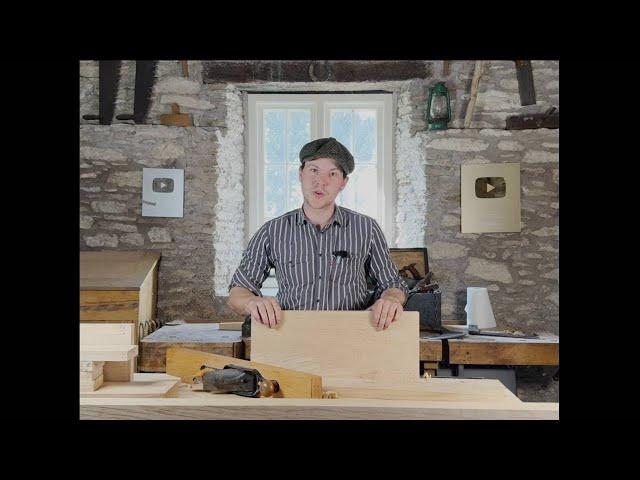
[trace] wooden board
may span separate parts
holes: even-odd
[[[117,323],[80,323],[80,345],[131,345],[135,344],[135,330],[133,324]]]
[[[500,402],[511,402],[522,403],[520,399],[509,390],[498,380],[492,379],[486,382],[478,382],[478,379],[429,378],[431,379],[420,379],[414,382],[400,385],[385,385],[381,384],[371,385],[327,385],[322,389],[334,391],[338,394],[338,398],[364,398],[398,400],[452,401],[487,402],[491,401]]]
[[[218,326],[219,330],[227,330],[240,331],[242,330],[242,326],[244,322],[220,322],[222,323],[218,323],[219,327]]]
[[[137,323],[139,314],[138,310],[139,294],[138,290],[99,290],[95,291],[91,290],[80,290],[80,322],[86,322],[91,321],[96,322],[129,323]]]
[[[79,377],[81,381],[95,380],[98,377],[103,375],[103,367],[105,362],[89,362],[94,366],[91,368],[81,368],[79,373]]]
[[[85,361],[80,361],[80,372],[92,372],[96,370],[97,369],[102,369],[105,363],[105,362],[102,361],[96,362],[84,360]]]
[[[107,362],[112,361],[126,361],[131,359],[138,354],[138,349],[137,345],[82,345],[80,348],[80,361],[103,361]]]
[[[516,399],[498,400],[501,390],[508,390],[498,380],[446,379],[434,383],[432,378],[427,385],[448,391],[450,401],[417,399],[419,400],[346,398],[328,399],[302,398],[246,398],[235,395],[215,394],[204,392],[193,392],[185,384],[176,389],[175,398],[100,398],[81,396],[80,401],[80,418],[101,420],[108,419],[140,419],[173,420],[217,419],[227,420],[238,419],[282,419],[287,420],[320,419],[336,420],[359,419],[369,420],[380,419],[388,420],[431,419],[484,419],[559,419],[559,403],[524,403]],[[476,401],[463,400],[474,396],[480,400]],[[477,394],[485,391],[484,396]]]
[[[289,368],[322,376],[325,386],[347,382],[376,382],[394,384],[411,383],[419,378],[419,312],[405,311],[399,321],[392,323],[387,330],[377,331],[373,324],[373,311],[284,311],[282,321],[278,328],[269,328],[257,322],[252,321],[251,357],[253,361]]]
[[[135,369],[136,358],[125,361],[111,361],[105,362],[103,370],[104,371],[105,381],[114,382],[132,382]]]
[[[147,376],[151,374],[135,374],[132,382],[104,382],[101,387],[94,391],[80,391],[80,397],[92,397],[97,398],[116,397],[120,398],[125,397],[141,398],[154,397],[164,397],[176,394],[180,382],[179,378],[161,374],[154,374],[160,376]]]
[[[104,381],[104,377],[101,373],[99,376],[93,379],[85,379],[87,380],[80,379],[80,392],[92,392],[96,390],[102,386]]]
[[[182,382],[192,384],[194,375],[200,371],[200,366],[205,364],[215,368],[222,368],[226,365],[232,364],[254,368],[258,369],[262,375],[268,379],[274,379],[278,381],[281,390],[273,395],[277,398],[322,398],[322,378],[316,375],[270,365],[255,362],[177,347],[169,347],[167,351],[167,358],[166,363],[167,373],[181,378]]]
[[[449,339],[449,363],[454,364],[501,365],[559,365],[559,342],[541,340],[503,339],[486,337],[478,338],[474,336],[473,338],[467,337],[463,339]]]
[[[139,370],[145,372],[166,372],[166,351],[168,347],[175,346],[231,357],[243,357],[243,346],[241,333],[232,331],[220,331],[215,323],[192,323],[170,326],[164,326],[142,339],[140,345]]]
[[[138,290],[146,278],[150,270],[156,266],[160,258],[160,253],[145,251],[82,251],[80,255],[80,290]]]

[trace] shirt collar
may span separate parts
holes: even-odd
[[[332,222],[340,226],[344,225],[344,214],[341,208],[336,204]],[[304,224],[307,220],[302,207],[300,207],[296,213],[296,224],[300,225]]]

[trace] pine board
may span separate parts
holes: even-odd
[[[419,377],[420,344],[419,339],[419,312],[404,312],[400,320],[391,324],[387,330],[376,331],[373,321],[373,311],[284,311],[282,323],[276,328],[270,328],[252,320],[251,351],[252,361],[293,369],[322,376],[324,385],[376,382],[396,385],[415,382]]]

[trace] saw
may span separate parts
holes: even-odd
[[[91,114],[83,115],[83,120],[99,120],[99,125],[110,125],[112,121],[113,117],[118,89],[120,73],[121,61],[99,61],[99,115]]]
[[[133,120],[136,124],[140,124],[144,123],[150,107],[158,61],[136,61],[135,89],[134,98],[134,105],[133,114],[121,114],[115,117],[119,120]]]
[[[271,397],[280,390],[277,380],[268,380],[256,369],[249,368],[230,364],[221,369],[210,367],[204,364],[200,368],[200,374],[193,378],[194,383],[203,383],[203,391],[215,393],[231,393],[242,396],[249,397]]]

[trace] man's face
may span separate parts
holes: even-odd
[[[303,169],[299,173],[303,195],[306,203],[313,208],[323,208],[333,204],[337,196],[344,188],[348,181],[348,177],[343,177],[343,172],[333,159],[329,158],[320,158],[305,162]]]

